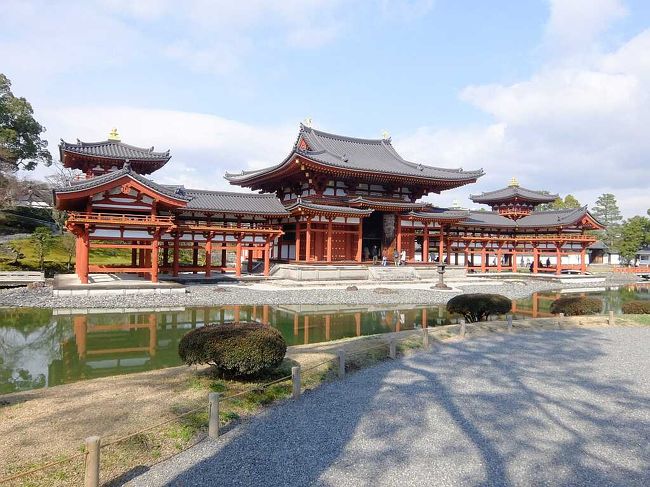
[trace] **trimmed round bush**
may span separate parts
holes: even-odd
[[[551,303],[550,309],[551,313],[555,314],[564,313],[565,316],[574,316],[594,314],[600,313],[602,309],[602,301],[596,298],[577,296],[579,297],[566,297],[557,299]]]
[[[180,358],[188,365],[199,364],[209,364],[215,368],[218,375],[228,377],[254,377],[270,371],[278,367],[283,361],[287,347],[286,342],[282,336],[276,329],[254,323],[234,323],[232,324],[212,324],[190,331],[180,340],[178,348]]]
[[[511,310],[512,304],[511,300],[504,296],[496,294],[461,294],[450,299],[447,304],[447,312],[463,315],[467,322],[476,322],[485,320],[491,315],[505,314]]]
[[[650,301],[642,300],[634,300],[624,303],[622,306],[622,310],[624,314],[650,314]]]

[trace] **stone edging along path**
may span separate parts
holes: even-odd
[[[22,288],[0,289],[0,306],[10,307],[65,308],[120,308],[194,306],[245,305],[338,304],[362,305],[385,304],[443,304],[455,295],[463,293],[498,293],[513,299],[524,298],[535,292],[575,288],[586,289],[629,284],[629,281],[610,279],[605,283],[563,285],[554,282],[535,280],[526,280],[525,276],[514,280],[454,281],[452,291],[436,290],[422,284],[409,283],[390,285],[381,284],[371,287],[361,287],[351,292],[343,285],[337,288],[305,289],[284,289],[270,290],[258,289],[253,285],[189,285],[187,293],[159,295],[81,296],[54,297],[50,287],[31,289]],[[377,293],[378,288],[388,289],[388,292]]]

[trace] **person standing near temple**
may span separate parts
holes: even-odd
[[[394,264],[395,266],[399,266],[400,262],[400,255],[397,249],[396,248],[393,252],[393,256]]]
[[[403,250],[401,251],[400,260],[400,265],[406,265],[406,263],[407,255],[405,250]]]
[[[373,245],[371,251],[371,255],[373,259],[373,265],[377,265],[377,263],[379,255],[379,250],[377,246],[378,245]]]

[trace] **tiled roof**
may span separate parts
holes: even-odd
[[[448,169],[423,165],[405,160],[398,154],[392,145],[390,139],[362,139],[337,135],[316,130],[301,124],[299,136],[292,154],[280,164],[267,168],[254,171],[244,171],[239,174],[226,174],[226,179],[235,182],[241,182],[273,171],[283,166],[292,159],[294,154],[298,154],[306,158],[329,166],[356,171],[371,171],[377,173],[392,175],[400,175],[426,179],[471,182],[484,174],[482,170],[466,171],[459,169]],[[298,142],[302,137],[308,145],[309,149],[302,149],[298,146]]]
[[[356,197],[348,200],[348,204],[361,206],[374,207],[376,206],[381,207],[385,207],[421,209],[428,207],[431,204],[420,202],[421,203],[416,203],[400,200],[389,201],[391,200],[384,200],[361,197]]]
[[[486,204],[510,201],[515,199],[537,203],[548,203],[553,201],[558,198],[558,194],[550,194],[546,192],[532,190],[517,186],[508,186],[508,187],[489,192],[485,192],[479,195],[471,195],[470,199],[477,203],[488,203]]]
[[[266,194],[252,194],[233,192],[212,191],[202,190],[188,189],[184,192],[190,199],[186,209],[207,210],[239,214],[285,215],[289,215],[287,211],[278,199],[274,195]]]
[[[511,219],[490,211],[470,211],[468,218],[459,224],[463,226],[490,227],[495,227],[516,229],[535,228],[544,228],[574,225],[580,221],[585,215],[589,214],[586,206],[575,209],[567,209],[551,211],[540,211],[534,212],[518,220]]]
[[[587,247],[588,249],[593,250],[609,250],[609,248],[602,240],[598,240],[592,244]]]
[[[469,211],[465,210],[447,209],[436,208],[426,211],[412,211],[408,215],[416,218],[436,220],[455,220],[453,221],[461,220],[464,222],[469,216]]]
[[[331,205],[327,205],[311,203],[303,200],[304,201],[298,201],[286,206],[286,210],[291,211],[301,208],[311,210],[323,212],[346,214],[361,215],[367,216],[371,214],[374,210]]]
[[[153,147],[148,149],[133,146],[114,140],[109,140],[91,143],[78,141],[76,144],[66,142],[61,140],[59,147],[61,153],[68,152],[85,156],[98,157],[108,159],[138,161],[167,161],[171,158],[169,150],[162,152],[155,152]]]
[[[140,175],[131,169],[130,165],[126,164],[121,170],[114,171],[98,176],[74,182],[69,186],[61,186],[54,189],[54,193],[70,193],[82,191],[103,185],[119,179],[124,176],[128,176],[155,191],[161,194],[167,195],[179,200],[189,201],[189,198],[183,194],[182,187],[176,187],[161,185],[156,183],[151,180]]]

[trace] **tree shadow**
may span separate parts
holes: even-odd
[[[650,480],[650,398],[635,374],[648,373],[638,352],[621,357],[626,345],[636,350],[634,332],[576,329],[492,335],[438,346],[433,352],[414,355],[396,362],[387,362],[347,377],[345,381],[325,385],[297,401],[289,401],[269,410],[215,442],[207,441],[161,465],[133,484],[160,485],[393,485],[647,485]]]

